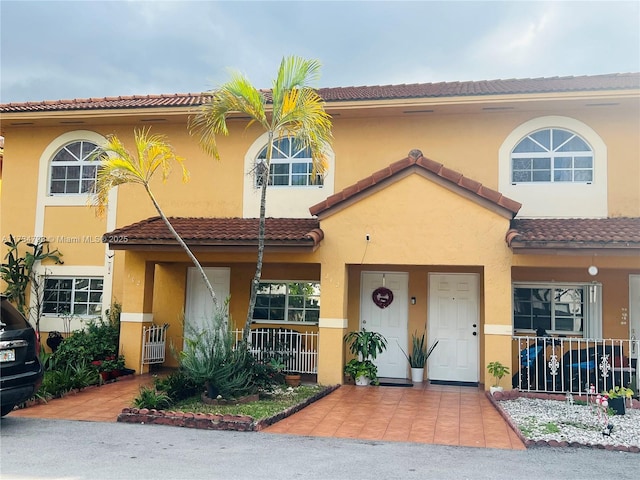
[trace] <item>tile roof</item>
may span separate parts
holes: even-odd
[[[583,218],[565,219],[514,219],[511,223],[511,228],[507,233],[506,239],[509,246],[514,249],[523,248],[570,248],[574,249],[587,248],[595,248],[636,249],[640,248],[640,218],[616,217],[614,218],[584,219]]]
[[[616,74],[519,79],[505,79],[478,81],[465,81],[393,85],[320,88],[319,93],[326,102],[363,101],[420,98],[526,94],[640,89],[640,73],[622,73]],[[205,102],[208,97],[207,93],[185,93],[181,94],[143,95],[61,100],[0,104],[0,112],[4,113],[79,110],[94,110],[198,106]],[[271,90],[261,90],[268,98]]]
[[[439,179],[450,186],[458,188],[465,192],[469,192],[479,200],[484,200],[505,209],[510,213],[511,217],[515,216],[521,207],[521,204],[504,196],[499,192],[484,186],[478,182],[423,156],[421,150],[412,150],[407,157],[392,164],[380,170],[335,194],[328,197],[323,201],[310,207],[310,214],[319,215],[365,192],[375,186],[387,181],[401,172],[404,172],[411,168],[418,168]]]
[[[189,246],[256,246],[258,234],[258,218],[208,218],[172,217],[168,219],[174,228]],[[317,247],[324,236],[317,219],[266,218],[265,246]],[[153,217],[112,231],[103,235],[103,242],[109,243],[111,248],[128,249],[135,246],[164,245],[177,245],[176,241],[160,217]]]

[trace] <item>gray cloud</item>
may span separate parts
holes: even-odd
[[[4,103],[53,99],[204,91],[215,87],[228,79],[228,67],[244,72],[259,88],[268,88],[282,56],[293,54],[320,60],[323,64],[321,86],[342,86],[589,74],[640,71],[640,4],[636,2],[446,2],[304,1],[292,2],[130,1],[24,1],[1,0],[0,101]]]

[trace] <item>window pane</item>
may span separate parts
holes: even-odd
[[[557,168],[571,168],[572,166],[572,157],[556,157],[554,161],[554,167]]]
[[[575,168],[592,168],[593,157],[575,157],[574,160],[574,164]]]
[[[80,167],[78,166],[69,166],[71,167],[66,167],[66,178],[69,179],[79,179],[80,177]]]
[[[54,194],[59,193],[65,193],[64,188],[65,190],[65,182],[63,181],[53,181],[52,180],[51,185],[50,193]]]
[[[56,154],[52,160],[54,162],[62,162],[77,161],[78,159],[71,154],[67,148],[63,148]]]
[[[551,158],[547,157],[543,158],[536,158],[532,159],[533,161],[533,169],[536,170],[550,170],[551,166]]]
[[[531,182],[532,180],[532,175],[530,171],[514,171],[513,174],[512,178],[512,182]]]
[[[84,160],[88,158],[98,146],[91,142],[82,142],[82,147],[81,158]]]
[[[585,141],[579,137],[574,136],[570,141],[560,147],[557,151],[562,152],[588,152],[592,150]]]
[[[514,158],[513,161],[513,170],[528,170],[532,168],[532,159],[528,158]]]
[[[81,304],[75,304],[73,310],[73,314],[76,315],[85,315],[89,312],[88,311],[87,305]]]
[[[576,170],[574,173],[574,181],[589,182],[593,181],[593,172],[590,170]]]
[[[568,182],[572,181],[572,171],[570,170],[558,170],[554,171],[554,181],[564,181]]]
[[[551,149],[551,129],[546,129],[534,133],[529,136],[543,147],[547,151]]]
[[[271,308],[270,311],[269,320],[279,320],[281,321],[285,319],[285,314],[284,316],[285,311],[284,308],[280,309]]]
[[[76,291],[86,289],[90,288],[89,287],[89,279],[85,278],[75,279],[75,289]]]
[[[534,182],[547,182],[551,180],[551,172],[549,171],[534,171],[532,174],[532,178]]]
[[[514,148],[513,153],[526,153],[543,152],[547,150],[534,141],[529,137],[524,139]]]

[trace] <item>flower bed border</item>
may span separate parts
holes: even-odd
[[[640,453],[640,447],[634,446],[629,447],[622,445],[588,444],[577,442],[572,442],[552,440],[535,440],[527,439],[521,432],[513,420],[500,404],[501,400],[513,400],[519,398],[528,398],[559,401],[565,401],[567,397],[563,394],[552,394],[529,392],[521,392],[518,390],[509,390],[511,391],[496,392],[492,395],[489,391],[484,392],[486,396],[514,432],[527,448],[534,446],[565,447],[573,447],[599,449],[636,453]],[[587,396],[574,396],[576,400],[587,401]],[[640,402],[636,401],[634,405],[628,408],[640,409]]]
[[[295,413],[339,388],[340,384],[326,387],[301,403],[292,406],[270,417],[258,420],[246,415],[214,414],[193,413],[151,409],[124,408],[117,418],[117,422],[144,424],[166,425],[179,427],[226,431],[259,431]]]

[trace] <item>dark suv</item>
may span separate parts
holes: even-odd
[[[0,296],[1,303],[0,324],[0,392],[1,416],[5,416],[13,410],[14,406],[33,396],[41,384],[43,375],[43,369],[38,357],[39,343],[36,333],[25,318],[8,300],[5,296]]]

